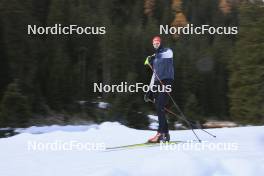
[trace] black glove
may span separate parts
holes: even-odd
[[[154,93],[150,91],[148,91],[144,96],[144,101],[146,102],[150,102],[154,103],[155,102]]]

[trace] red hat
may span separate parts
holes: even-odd
[[[161,43],[161,38],[159,36],[155,36],[152,40],[152,42],[153,44],[155,40],[156,41],[160,43]]]

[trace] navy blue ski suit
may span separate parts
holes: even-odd
[[[161,85],[160,81],[158,80],[161,80],[162,84],[165,85],[170,85],[172,86],[174,78],[174,70],[173,57],[173,53],[171,49],[169,48],[164,48],[161,46],[156,50],[155,55],[156,56],[152,59],[150,63],[155,73],[155,80],[154,85]],[[154,94],[156,110],[157,112],[159,123],[158,133],[168,133],[168,125],[167,120],[165,116],[165,109],[164,109],[168,102],[169,96],[167,92],[155,92]]]

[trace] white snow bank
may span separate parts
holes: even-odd
[[[148,115],[149,120],[151,121],[158,122],[158,116],[154,115]]]
[[[149,124],[149,129],[156,130],[158,129],[158,124],[159,126],[158,122],[153,122]]]
[[[109,103],[105,102],[99,102],[98,104],[98,108],[105,109],[107,109],[109,107]]]
[[[264,175],[264,154],[263,150],[264,140],[264,126],[214,129],[209,129],[208,131],[218,136],[214,138],[199,130],[195,130],[201,139],[208,141],[210,144],[227,143],[234,143],[238,146],[237,150],[229,151],[212,151],[207,149],[199,151],[193,150],[182,150],[178,151],[168,150],[160,150],[159,146],[155,147],[150,147],[111,151],[64,150],[56,150],[36,151],[28,150],[28,143],[33,141],[41,143],[50,143],[56,141],[66,142],[75,141],[82,143],[104,143],[106,147],[110,147],[145,142],[151,136],[156,133],[152,131],[131,129],[117,123],[106,122],[96,126],[87,126],[84,131],[81,130],[70,133],[61,130],[59,131],[46,127],[49,133],[37,134],[24,133],[8,138],[4,138],[0,139],[0,154],[1,158],[0,163],[0,175],[7,176],[20,176],[24,175],[31,176],[45,176],[49,175],[64,176],[70,176],[74,175],[81,176],[134,176],[157,175],[176,176],[174,175],[189,176],[247,176]],[[184,130],[180,131],[170,131],[172,140],[191,140],[195,138],[190,130]]]
[[[58,125],[52,125],[50,126],[34,126],[27,128],[19,128],[15,130],[15,132],[20,133],[25,133],[38,134],[51,132],[58,131],[74,132],[79,131],[85,131],[91,128],[94,128],[98,126],[96,125],[68,125],[64,126]]]

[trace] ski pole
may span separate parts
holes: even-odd
[[[197,135],[194,131],[193,126],[192,126],[190,121],[188,120],[187,119],[177,104],[174,100],[170,93],[171,92],[166,92],[169,96],[177,110],[180,112],[181,117],[180,119],[184,120],[191,129],[194,134],[200,143],[201,141]],[[150,64],[147,64],[151,69],[157,78],[160,83],[162,84],[160,85],[164,85],[163,83],[158,76],[155,71]],[[215,137],[217,136],[213,135],[212,134],[208,132],[203,129],[201,129],[201,130],[214,137]]]
[[[193,128],[188,120],[187,120],[183,115],[182,120],[184,120],[191,129],[193,133],[199,142],[201,142],[200,138],[198,136],[193,129]],[[162,81],[160,80],[155,71],[149,63],[148,65],[151,69],[161,84],[162,85],[164,85]],[[167,93],[173,102],[174,106],[175,104],[175,103],[169,92],[167,92]],[[177,103],[176,105],[177,110],[178,108]]]
[[[185,120],[179,117],[182,117],[178,115],[167,108],[165,106],[165,111],[166,111],[171,114],[174,115],[174,116],[179,118],[185,121]],[[202,128],[197,128],[199,129],[214,137],[216,137],[216,136],[207,131]],[[191,122],[189,122],[190,124],[197,127],[196,125]]]
[[[187,124],[188,122],[185,121],[188,119],[184,119],[179,115],[172,111],[168,108],[165,107],[165,109],[164,107],[165,111],[175,116],[175,117],[180,119],[186,122]],[[198,126],[193,123],[189,121],[189,122],[192,126],[197,126],[195,127],[201,130],[214,137],[216,137],[216,136],[202,128],[198,128]],[[150,101],[150,102],[155,103],[154,101]]]

